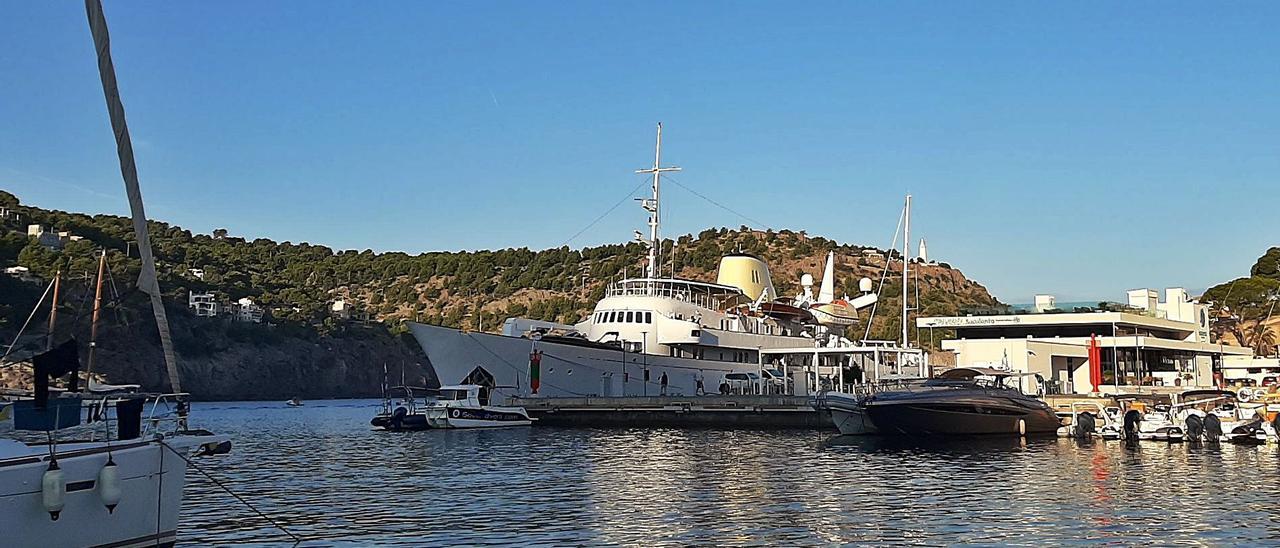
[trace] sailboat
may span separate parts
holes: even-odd
[[[142,265],[137,286],[150,297],[164,352],[171,392],[159,394],[139,394],[133,385],[109,386],[94,382],[91,373],[96,352],[97,322],[101,308],[102,279],[106,263],[105,252],[100,260],[85,390],[80,390],[80,359],[75,339],[54,345],[59,276],[54,277],[47,350],[31,357],[36,380],[28,397],[12,403],[14,439],[0,439],[0,526],[6,546],[172,546],[176,541],[185,474],[193,454],[216,454],[230,451],[228,438],[188,427],[190,406],[181,388],[156,273],[131,145],[112,65],[105,18],[99,0],[86,0],[86,9],[98,56],[100,74],[115,135]],[[59,378],[66,378],[66,391],[58,392],[49,386]]]

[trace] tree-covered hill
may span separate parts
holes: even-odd
[[[1250,276],[1236,279],[1208,288],[1200,300],[1213,303],[1215,335],[1231,342],[1252,348],[1257,355],[1271,356],[1277,353],[1276,345],[1280,340],[1280,311],[1276,305],[1280,303],[1280,247],[1272,247],[1251,266]]]
[[[266,308],[273,337],[343,337],[352,325],[331,315],[331,303],[340,298],[366,312],[372,322],[360,323],[362,329],[379,329],[390,335],[402,334],[405,319],[496,332],[504,318],[516,315],[572,323],[584,317],[610,281],[641,273],[645,247],[636,243],[572,249],[564,247],[536,251],[525,248],[415,254],[331,249],[325,246],[238,237],[221,230],[199,235],[164,222],[149,222],[161,286],[181,326],[216,322],[205,318],[184,318],[188,294],[210,292],[226,303],[247,296]],[[894,339],[900,331],[900,262],[862,253],[873,248],[841,243],[795,231],[757,231],[742,227],[713,229],[664,241],[665,274],[674,269],[679,276],[713,282],[720,257],[738,250],[759,255],[770,264],[775,284],[783,296],[799,292],[799,276],[807,271],[819,279],[827,252],[836,252],[837,291],[856,296],[858,279],[866,276],[878,282],[888,269],[878,313],[872,323],[871,338]],[[126,294],[140,267],[128,217],[72,213],[20,205],[18,198],[0,190],[0,205],[20,217],[7,216],[0,225],[0,266],[22,265],[46,281],[59,269],[74,283],[86,283],[96,270],[96,251],[105,247],[116,287]],[[980,285],[944,263],[921,265],[915,271],[922,314],[951,314],[1000,304]],[[34,286],[23,292],[8,292],[0,301],[0,332],[12,333],[28,312],[41,288]],[[26,234],[28,224],[40,224],[84,238],[67,242],[62,250],[51,250]],[[209,352],[198,336],[179,340],[179,356]]]

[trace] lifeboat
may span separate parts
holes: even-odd
[[[841,299],[837,299],[826,303],[816,303],[810,306],[808,310],[819,324],[827,326],[844,326],[855,325],[858,321],[857,311],[848,301]]]

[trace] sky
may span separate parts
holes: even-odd
[[[1006,302],[1030,302],[1034,293],[1053,293],[1060,301],[1122,299],[1127,288],[1181,286],[1197,290],[1243,275],[1268,246],[1279,244],[1280,100],[1280,3],[847,2],[791,4],[779,2],[106,2],[113,52],[149,215],[201,233],[225,227],[234,235],[323,244],[339,249],[418,251],[600,245],[628,241],[647,218],[630,196],[648,192],[636,170],[652,163],[655,123],[664,123],[663,163],[684,168],[663,186],[664,235],[678,235],[717,226],[791,228],[849,243],[888,247],[906,193],[914,195],[912,238],[927,237],[930,258],[951,263]],[[32,205],[78,212],[124,214],[128,211],[83,6],[77,2],[0,1],[0,186]]]

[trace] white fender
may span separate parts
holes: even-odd
[[[1020,418],[1017,425],[1018,429],[1019,436],[1026,436],[1026,425],[1025,420]]]
[[[65,505],[66,483],[64,472],[58,466],[56,460],[52,460],[42,479],[42,502],[44,507],[49,513],[52,520],[56,521]]]
[[[108,461],[100,471],[98,477],[97,485],[100,498],[110,513],[114,513],[114,508],[118,505],[122,497],[118,467],[109,455]]]

